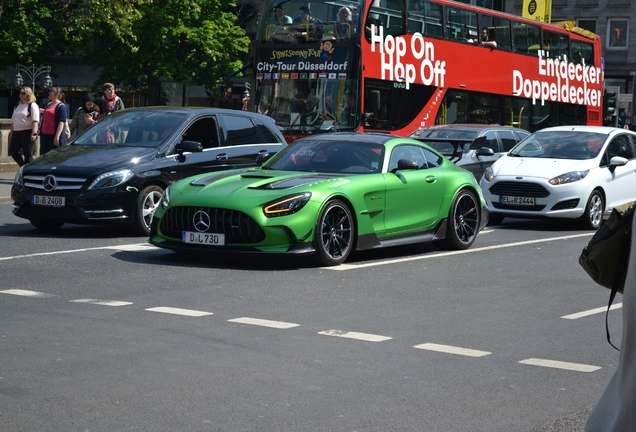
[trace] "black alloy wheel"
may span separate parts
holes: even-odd
[[[342,201],[336,199],[328,202],[322,210],[318,219],[316,230],[316,252],[315,259],[318,264],[324,266],[335,266],[344,262],[347,258],[352,250],[354,238],[354,222],[352,214],[348,206]]]
[[[474,193],[469,190],[465,189],[460,191],[453,201],[449,215],[445,244],[449,249],[462,250],[469,248],[475,240],[477,235],[480,223],[480,215],[479,202]]]

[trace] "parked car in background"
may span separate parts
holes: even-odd
[[[345,261],[352,251],[423,242],[436,242],[452,249],[466,249],[472,245],[479,231],[488,222],[484,202],[477,182],[472,174],[458,167],[428,146],[412,139],[381,134],[334,133],[305,138],[296,141],[270,159],[261,167],[216,174],[204,174],[176,182],[165,191],[163,200],[153,219],[150,243],[179,252],[202,254],[230,253],[312,254],[319,265],[338,265]]]
[[[13,212],[16,216],[28,219],[37,229],[58,229],[65,223],[84,224],[128,224],[139,235],[148,235],[152,217],[161,199],[164,189],[175,181],[195,174],[258,165],[268,157],[286,147],[286,142],[271,118],[244,111],[204,108],[149,107],[128,109],[114,113],[86,130],[69,144],[41,156],[19,170],[12,188]]]
[[[481,177],[485,169],[511,149],[520,141],[529,136],[530,132],[523,129],[501,126],[477,124],[449,124],[423,127],[412,133],[410,137],[417,139],[430,145],[453,161],[459,166],[473,173],[478,181]]]
[[[636,132],[610,127],[572,126],[560,126],[537,131],[532,136],[520,143],[486,170],[480,184],[488,205],[491,223],[499,223],[506,217],[529,218],[558,218],[578,220],[585,229],[597,229],[614,207],[636,199],[636,161],[635,154]]]

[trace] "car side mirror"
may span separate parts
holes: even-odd
[[[194,153],[202,152],[203,148],[202,143],[194,141],[184,140],[176,145],[175,150],[178,153],[177,160],[181,163],[185,162],[186,158],[183,153],[187,152]]]
[[[419,165],[417,161],[409,159],[401,159],[399,160],[398,161],[397,167],[398,168],[393,171],[394,173],[399,170],[417,170],[419,169]]]
[[[265,151],[263,152],[259,152],[257,156],[256,157],[256,161],[257,165],[261,165],[268,160],[271,156],[271,155],[269,152]]]
[[[488,147],[482,147],[476,152],[476,156],[493,156],[495,153],[493,149]]]
[[[620,156],[615,156],[610,159],[610,164],[609,168],[612,174],[617,166],[622,166],[626,165],[629,161],[625,158]]]

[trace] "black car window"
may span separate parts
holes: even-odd
[[[263,142],[270,143],[279,143],[281,142],[277,136],[272,132],[272,130],[263,123],[255,119],[256,126],[262,138]]]
[[[494,152],[499,152],[499,147],[497,139],[497,135],[495,131],[489,131],[484,134],[486,138],[486,140],[483,146],[484,147],[493,149]]]
[[[425,148],[422,148],[422,152],[423,152],[426,158],[428,168],[432,168],[439,167],[442,163],[444,158],[431,151]]]
[[[530,133],[526,131],[516,130],[513,131],[516,141],[518,142],[530,136]]]
[[[619,135],[612,140],[608,146],[608,160],[615,156],[623,157],[629,160],[634,158],[634,150],[630,138],[626,135]]]
[[[513,132],[513,131],[504,130],[497,132],[499,133],[499,137],[503,146],[503,151],[507,152],[508,151],[510,150],[516,145],[517,141]]]
[[[183,140],[195,141],[201,143],[204,149],[214,148],[219,146],[218,129],[216,119],[213,117],[207,117],[196,120],[191,126],[189,126],[183,134]]]
[[[393,149],[389,164],[389,170],[390,172],[398,168],[398,161],[404,159],[413,160],[417,162],[420,168],[424,167],[425,169],[427,166],[427,160],[422,152],[420,147],[411,145],[400,145]]]
[[[223,117],[223,123],[226,130],[227,144],[233,146],[247,144],[257,144],[262,142],[259,136],[258,130],[250,118],[240,116],[228,115]]]

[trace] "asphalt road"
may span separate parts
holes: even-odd
[[[185,257],[149,246],[144,238],[124,236],[118,228],[66,226],[54,234],[43,234],[11,214],[10,204],[0,204],[0,423],[3,431],[108,431],[131,430],[168,431],[579,431],[614,370],[619,356],[606,342],[603,312],[610,291],[595,285],[578,266],[577,256],[592,234],[563,225],[524,220],[485,230],[469,251],[448,253],[424,246],[359,253],[339,268],[314,268],[305,260],[288,258],[227,260]],[[609,313],[613,340],[620,341],[620,308]]]

